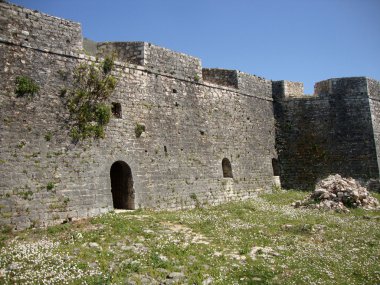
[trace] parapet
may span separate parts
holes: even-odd
[[[203,79],[204,81],[219,85],[238,89],[244,93],[261,97],[266,97],[270,98],[272,93],[271,86],[271,81],[258,76],[252,75],[235,70],[218,69],[208,68],[204,68],[202,71]]]
[[[145,66],[156,71],[179,77],[198,81],[202,76],[202,68],[200,59],[181,53],[180,53],[145,42],[108,42],[104,43],[98,43],[98,49],[97,56],[104,56],[114,53],[119,61],[123,61],[139,65]]]
[[[260,97],[272,98],[272,90],[271,81],[261,77],[237,71],[238,83],[238,88],[244,93]]]
[[[202,71],[202,76],[204,81],[223,86],[235,88],[238,88],[238,80],[237,71],[235,70],[231,70],[215,68],[203,68]]]
[[[368,93],[367,84],[367,77],[348,77],[346,78],[334,78],[318,82],[314,86],[314,91],[315,95],[321,96],[342,95],[348,96],[353,95],[357,96],[360,95],[366,95],[366,97]]]
[[[299,82],[295,82],[283,80],[281,81],[272,81],[272,86],[273,98],[276,99],[293,98],[297,98],[304,97],[304,87],[303,83]]]
[[[0,42],[7,42],[39,49],[57,51],[63,53],[75,52],[77,53],[81,51],[83,47],[81,25],[78,23],[47,15],[39,12],[2,2],[0,2]]]

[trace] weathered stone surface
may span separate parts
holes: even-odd
[[[69,135],[70,114],[66,105],[65,92],[73,87],[73,72],[80,63],[95,64],[97,58],[84,54],[80,24],[75,23],[5,3],[0,4],[0,223],[10,225],[15,229],[47,226],[102,214],[114,209],[111,178],[111,168],[117,161],[123,173],[116,173],[120,180],[128,180],[128,197],[134,201],[125,208],[180,209],[254,197],[260,191],[269,189],[280,181],[287,187],[301,187],[313,185],[317,179],[332,173],[338,173],[377,182],[379,177],[380,131],[379,82],[365,78],[334,79],[322,82],[315,87],[320,96],[308,97],[302,96],[302,84],[291,82],[275,82],[234,70],[203,69],[199,59],[143,42],[121,43],[91,43],[91,52],[100,56],[116,52],[114,75],[119,82],[109,101],[120,107],[120,114],[112,116],[103,140],[87,140],[74,144]],[[22,75],[32,78],[40,88],[35,96],[19,97],[15,96],[15,79]],[[136,137],[135,125],[143,125],[145,130],[140,137]],[[227,169],[223,170],[222,161],[227,159]],[[274,179],[274,160],[278,164],[276,172]]]
[[[203,82],[200,61],[194,58],[145,43],[131,45],[135,51],[141,50],[141,62],[136,65],[126,62],[116,61],[114,74],[119,83],[110,101],[120,103],[122,114],[121,118],[113,117],[106,130],[105,140],[85,141],[74,145],[70,139],[67,125],[70,117],[61,91],[72,87],[74,69],[81,62],[93,63],[96,59],[76,52],[82,49],[82,41],[72,42],[80,36],[80,25],[14,6],[1,3],[0,10],[3,16],[15,10],[19,15],[16,20],[11,16],[4,25],[9,25],[15,21],[15,29],[25,36],[22,26],[37,20],[25,14],[40,15],[36,29],[26,30],[35,36],[34,41],[27,44],[14,38],[6,30],[0,45],[0,101],[1,107],[0,144],[0,210],[2,223],[11,224],[18,229],[34,226],[45,226],[101,214],[113,209],[110,173],[111,165],[117,161],[124,161],[129,165],[133,178],[134,208],[176,209],[205,204],[218,204],[228,200],[252,198],[258,190],[271,189],[273,177],[271,161],[276,155],[274,145],[274,121],[270,81],[239,73],[243,90],[218,86]],[[34,97],[22,98],[14,94],[15,78],[20,75],[29,76],[37,82],[41,90]],[[232,168],[233,178],[223,178],[222,158],[228,158]],[[146,130],[138,139],[135,135],[136,123],[145,125]],[[49,22],[49,33],[39,32],[45,20]],[[66,43],[64,36],[72,38],[71,44]],[[44,139],[48,133],[52,137],[48,140]],[[125,56],[120,52],[120,61]],[[48,189],[47,185],[53,185],[53,189]]]
[[[380,95],[378,82],[364,77],[332,79],[316,83],[314,96],[299,95],[299,88],[282,81],[273,82],[273,95],[275,99],[274,105],[276,120],[276,146],[280,167],[281,185],[286,188],[312,189],[317,181],[334,173],[338,173],[343,176],[366,180],[371,179],[379,180],[379,149],[379,120],[380,114],[379,101]]]

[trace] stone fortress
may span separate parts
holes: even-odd
[[[54,17],[7,3],[0,4],[0,222],[15,229],[45,226],[97,215],[117,208],[130,209],[177,209],[253,197],[260,191],[267,191],[281,182],[283,188],[311,189],[317,180],[333,173],[373,182],[379,179],[380,157],[380,82],[364,77],[331,79],[317,83],[314,96],[304,96],[302,83],[283,81],[273,81],[234,70],[203,69],[199,59],[144,42],[83,43],[80,24]],[[107,127],[104,139],[90,139],[73,143],[67,127],[70,115],[62,99],[61,89],[71,86],[73,69],[80,63],[91,63],[111,52],[116,54],[114,76],[119,80],[110,100],[114,113]],[[18,76],[28,76],[37,82],[40,89],[34,97],[19,97],[15,95],[15,81]],[[137,125],[144,126],[145,130],[138,138],[134,132]]]

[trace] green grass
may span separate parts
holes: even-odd
[[[45,275],[47,266],[54,276],[63,276],[69,284],[124,284],[133,281],[137,284],[168,281],[168,275],[173,272],[183,272],[184,278],[174,279],[174,284],[201,284],[206,280],[212,280],[213,284],[380,284],[380,212],[354,209],[347,214],[293,208],[289,205],[296,200],[303,199],[308,193],[293,191],[281,191],[271,194],[262,194],[254,200],[228,203],[220,206],[173,212],[155,212],[142,210],[119,214],[111,213],[88,220],[56,226],[43,230],[29,230],[13,234],[5,230],[1,233],[0,270],[19,266],[0,277],[0,283],[8,284],[28,282],[39,284],[38,278]],[[31,254],[17,255],[23,245],[30,249],[40,241],[44,243],[57,242],[46,249],[40,243],[37,252],[42,263],[30,261],[34,258]],[[65,262],[60,264],[61,256]],[[37,276],[34,280],[31,272]]]

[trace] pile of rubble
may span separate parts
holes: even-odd
[[[295,208],[312,208],[328,210],[334,210],[340,212],[349,212],[348,208],[354,208],[359,207],[367,209],[380,209],[379,202],[376,198],[372,197],[365,187],[362,187],[354,178],[343,178],[337,174],[335,175],[331,175],[317,183],[314,191],[303,201],[297,201],[292,204]]]

